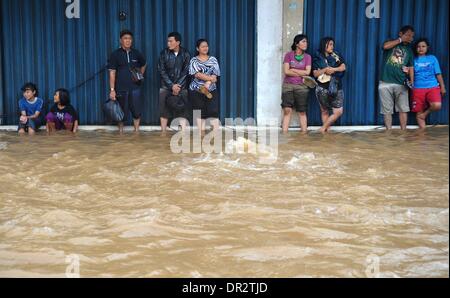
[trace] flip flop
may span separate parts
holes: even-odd
[[[307,87],[312,89],[318,86],[317,82],[312,77],[308,76],[304,76],[303,79],[304,79],[304,83]]]

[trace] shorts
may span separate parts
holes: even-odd
[[[192,103],[192,108],[194,111],[199,110],[201,113],[201,119],[207,119],[211,118],[218,119],[219,117],[219,107],[220,103],[219,94],[217,90],[211,91],[213,98],[209,99],[203,94],[197,91],[189,90],[189,97]]]
[[[406,86],[397,84],[386,83],[381,81],[379,85],[379,91],[381,106],[381,114],[386,115],[392,115],[394,112],[394,106],[395,108],[395,112],[399,112],[406,113],[410,112],[409,99],[409,90]]]
[[[424,112],[428,107],[431,103],[440,103],[442,102],[441,91],[440,87],[436,87],[434,88],[414,89],[412,95],[412,110],[410,110],[414,113],[417,113]]]
[[[18,130],[23,129],[24,129],[27,133],[29,128],[33,129],[34,131],[38,131],[39,129],[43,124],[42,118],[39,118],[35,119],[29,119],[26,124],[20,123],[19,122],[18,129]]]
[[[189,119],[189,114],[190,110],[189,107],[188,92],[186,89],[182,90],[180,94],[186,104],[186,106],[185,110],[181,112],[173,111],[172,110],[168,105],[167,107],[166,100],[167,98],[172,95],[172,91],[168,89],[162,88],[161,88],[159,92],[159,113],[161,118],[169,119],[182,118]]]
[[[117,100],[122,109],[124,113],[124,118],[122,122],[127,122],[128,117],[131,111],[132,118],[136,120],[141,118],[142,112],[142,99],[141,95],[142,93],[140,88],[132,90],[126,91],[117,91]]]
[[[62,130],[66,129],[66,124],[73,124],[75,121],[72,116],[68,113],[64,113],[64,117],[63,120],[57,117],[55,113],[50,112],[45,116],[47,123],[55,123],[55,126],[56,130]]]
[[[330,96],[329,93],[328,89],[323,88],[319,86],[317,87],[316,88],[316,96],[322,109],[327,110],[331,113],[335,109],[339,109],[343,108],[344,102],[344,92],[342,89],[338,91],[337,96],[335,97]]]
[[[282,105],[281,103],[282,108],[290,108],[294,109],[298,112],[307,112],[308,108],[308,104],[309,88],[302,84],[300,85],[288,84],[284,83],[282,87]]]

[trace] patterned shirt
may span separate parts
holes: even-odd
[[[206,82],[200,79],[194,77],[196,73],[202,73],[210,76],[214,75],[218,77],[220,76],[220,69],[218,61],[215,57],[210,56],[207,61],[202,61],[197,57],[192,58],[190,63],[189,74],[193,77],[192,81],[190,85],[190,90],[195,91],[199,90],[201,86],[204,86]],[[210,91],[214,91],[217,87],[215,83],[212,83],[210,87]]]
[[[405,80],[408,76],[403,70],[403,66],[410,67],[414,67],[414,55],[410,45],[401,44],[389,50],[384,50],[384,64],[381,81],[394,84],[403,85]]]

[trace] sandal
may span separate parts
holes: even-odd
[[[213,96],[205,86],[201,86],[199,90],[199,92],[206,96],[208,99],[212,99],[213,97]]]
[[[304,76],[303,79],[305,85],[309,88],[313,89],[317,87],[318,85],[316,81],[316,80],[309,76]]]

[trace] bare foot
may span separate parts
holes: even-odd
[[[73,123],[65,123],[65,127],[67,131],[72,132],[73,130]]]
[[[324,134],[328,133],[328,129],[324,129],[323,127],[319,129],[319,132],[322,134]]]

